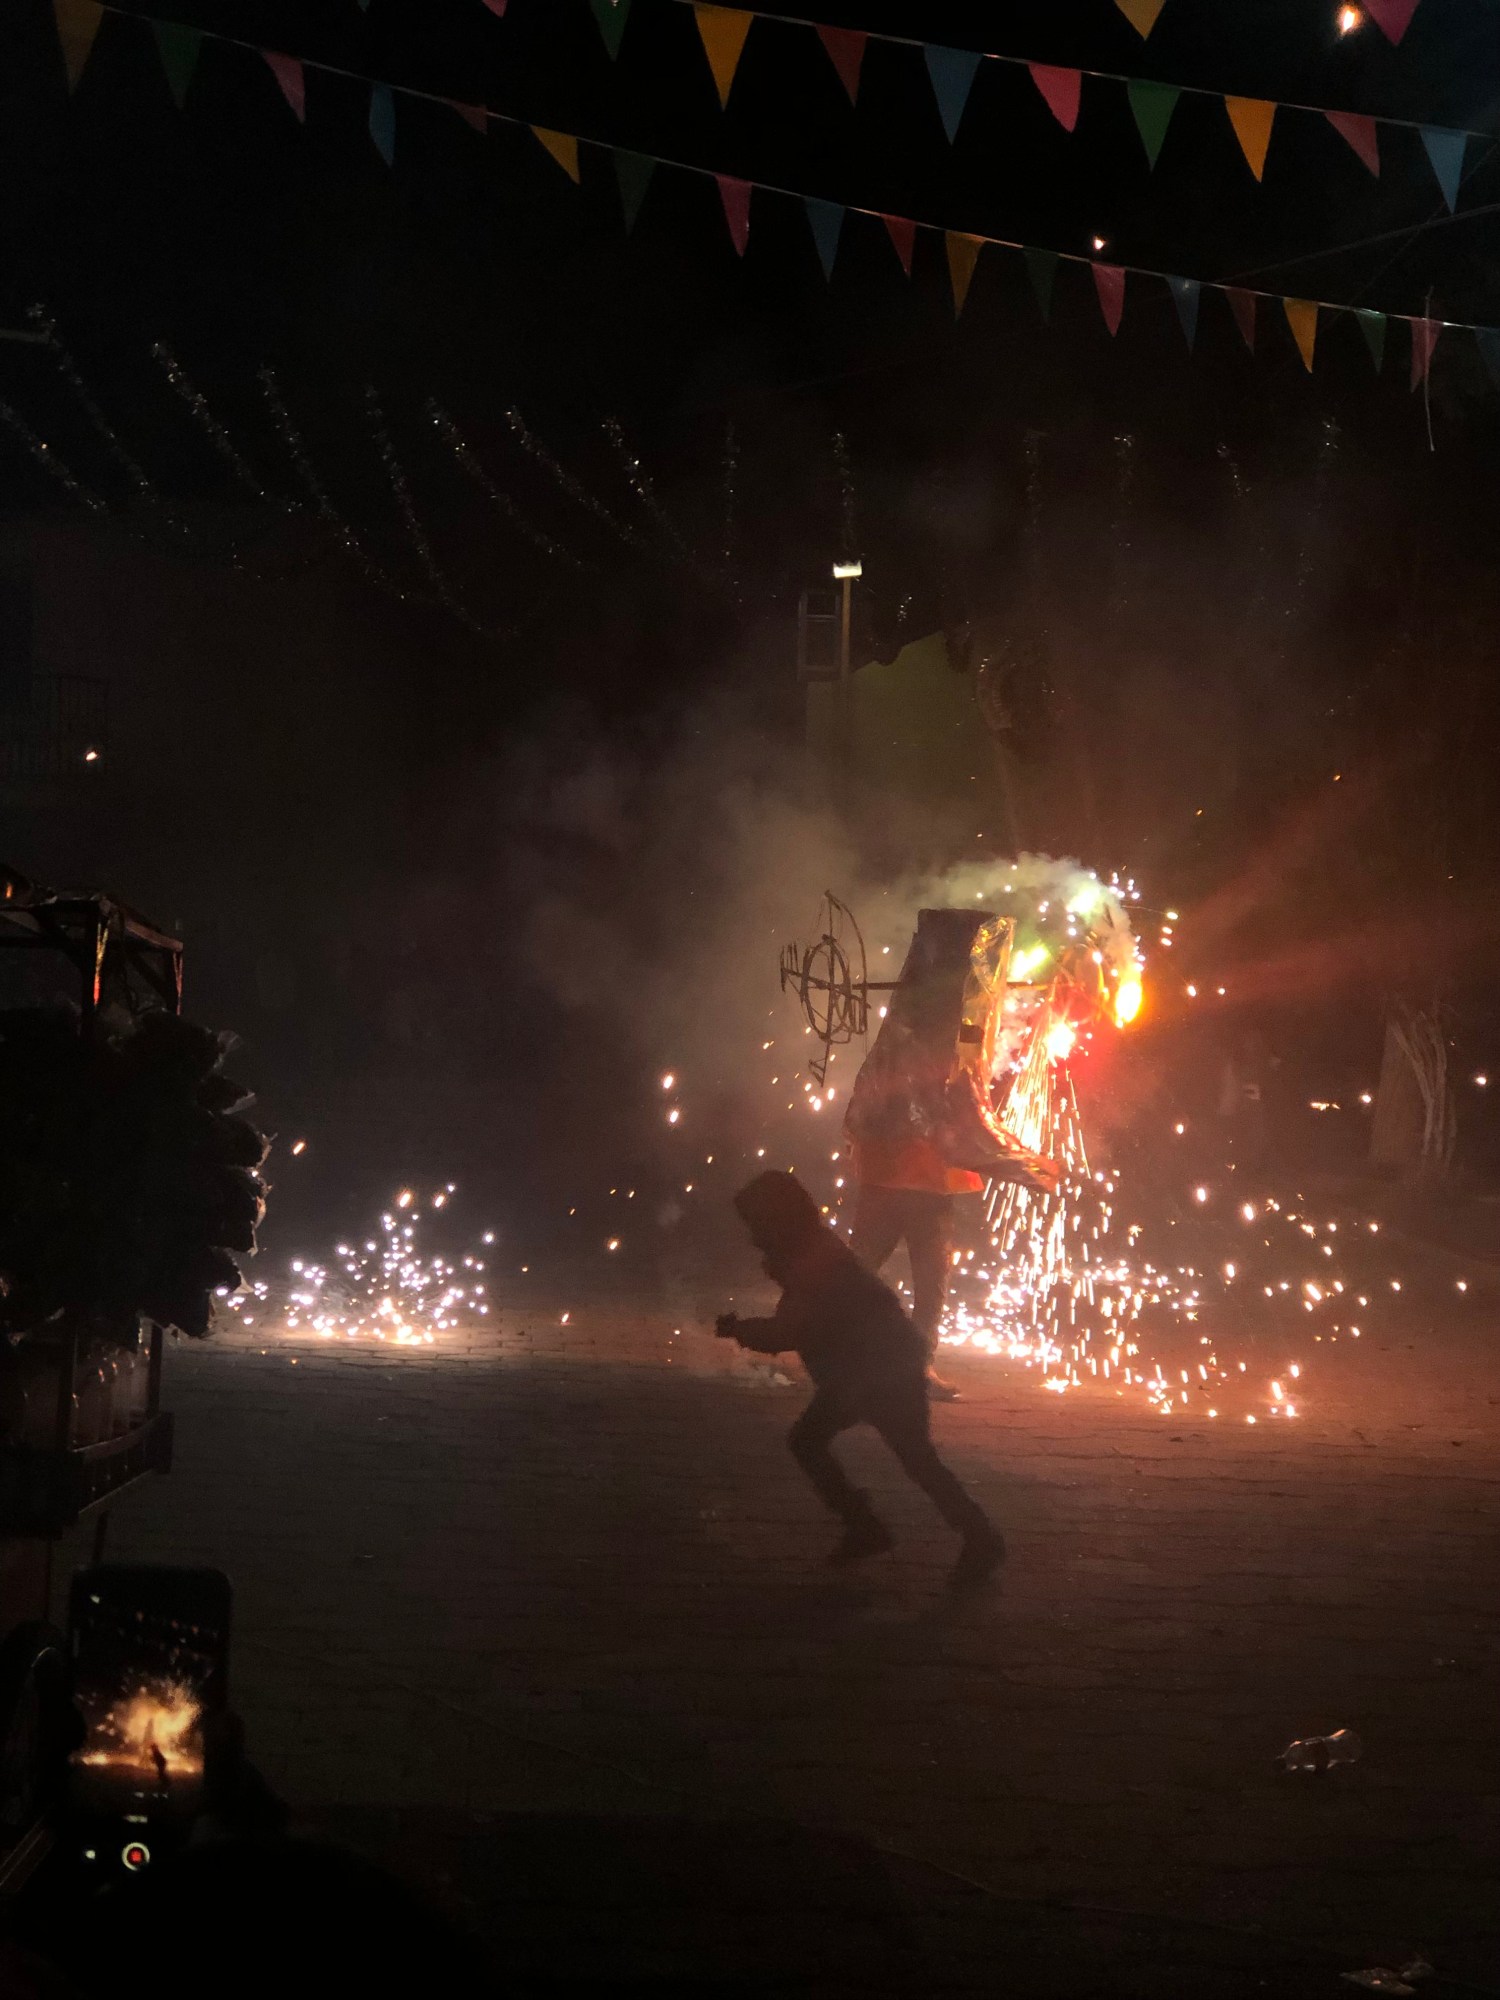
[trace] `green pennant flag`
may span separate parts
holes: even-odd
[[[613,151],[613,161],[619,189],[626,231],[632,230],[639,213],[656,164],[654,158],[616,147]]]
[[[1026,248],[1024,253],[1028,274],[1044,320],[1050,323],[1050,317],[1054,284],[1058,261],[1057,253],[1044,249]]]
[[[1372,357],[1377,373],[1382,371],[1387,325],[1386,314],[1368,309],[1356,309],[1356,317]]]
[[[632,0],[591,0],[592,9],[609,55],[613,59],[617,57]]]
[[[1155,166],[1180,93],[1179,88],[1151,81],[1133,80],[1127,84],[1128,101],[1151,167]]]
[[[178,109],[182,108],[196,68],[203,38],[201,30],[171,22],[156,21],[152,24],[162,66],[174,101]]]

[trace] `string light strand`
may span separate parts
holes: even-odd
[[[574,567],[583,567],[581,559],[534,526],[485,469],[449,414],[432,398],[428,399],[427,412],[437,432],[451,451],[458,465],[503,514],[517,532],[542,552]]]

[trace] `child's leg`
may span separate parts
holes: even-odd
[[[867,1417],[908,1475],[931,1500],[946,1522],[966,1538],[989,1535],[993,1532],[987,1516],[937,1454],[930,1435],[930,1413],[924,1387],[919,1383],[883,1393]]]
[[[854,1422],[827,1391],[820,1389],[789,1431],[788,1444],[794,1458],[826,1506],[848,1525],[863,1524],[875,1519],[867,1496],[853,1485],[830,1450],[831,1440]]]

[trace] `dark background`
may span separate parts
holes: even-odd
[[[720,792],[797,796],[796,597],[843,547],[863,553],[862,642],[879,651],[941,626],[958,671],[1005,659],[1023,843],[1139,871],[1157,905],[1181,908],[1184,964],[1227,970],[1240,1020],[1271,1024],[1314,1079],[1369,1081],[1390,992],[1447,998],[1466,1054],[1486,1048],[1493,943],[1496,396],[1470,334],[1443,334],[1428,395],[1409,390],[1406,328],[1393,323],[1379,376],[1352,316],[1324,314],[1311,377],[1270,301],[1249,356],[1220,297],[1205,291],[1191,358],[1164,285],[1132,277],[1119,337],[1106,335],[1088,272],[1063,265],[1045,325],[1018,255],[987,249],[956,323],[939,233],[921,231],[910,281],[874,217],[849,215],[831,284],[792,197],[756,194],[747,256],[734,256],[712,181],[660,167],[628,234],[608,152],[586,146],[576,188],[527,132],[397,98],[394,168],[370,144],[365,85],[310,73],[304,127],[255,53],[206,40],[184,110],[174,107],[146,20],[110,16],[70,98],[46,0],[16,0],[0,21],[0,280],[6,325],[43,303],[91,399],[144,479],[111,448],[50,349],[0,342],[0,397],[99,504],[91,508],[0,426],[7,743],[0,852],[43,879],[104,881],[186,932],[192,1011],[242,1028],[270,1123],[312,1137],[303,1176],[281,1159],[283,1209],[360,1207],[410,1171],[460,1176],[521,1213],[649,1156],[659,1046],[617,977],[557,978],[570,912],[648,929],[690,1008],[702,903],[737,896],[760,862]],[[985,65],[950,148],[917,49],[870,44],[855,108],[808,27],[757,24],[723,112],[687,6],[636,0],[615,63],[584,0],[512,0],[502,21],[476,0],[182,1],[175,19],[606,142],[950,226],[1138,265],[1355,305],[1496,322],[1496,147],[1472,140],[1457,219],[1449,219],[1416,133],[1384,129],[1379,181],[1320,118],[1282,112],[1257,186],[1216,102],[1184,98],[1150,172],[1120,87],[1086,81],[1079,132],[1063,134],[1022,70]],[[1148,44],[1107,4],[834,8],[819,18],[1049,61],[1482,130],[1495,122],[1493,26],[1483,6],[1425,0],[1399,49],[1370,25],[1340,40],[1332,6],[1168,4]],[[340,528],[317,521],[257,382],[270,366]],[[241,457],[237,473],[150,356],[165,341]],[[429,397],[450,411],[512,510],[469,482],[429,419]],[[87,769],[47,701],[73,684],[107,753]],[[418,526],[404,518],[365,398],[373,385]],[[571,496],[512,433],[512,407],[576,485]],[[891,867],[943,860],[938,834],[914,826]],[[615,421],[651,484],[636,492],[604,424]],[[775,945],[745,938],[746,978],[771,977]],[[865,802],[890,842],[890,801]]]

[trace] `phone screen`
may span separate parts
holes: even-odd
[[[89,1859],[120,1863],[132,1873],[150,1864],[154,1847],[180,1838],[201,1806],[203,1782],[203,1719],[226,1702],[231,1593],[228,1581],[219,1571],[139,1566],[103,1566],[77,1573],[73,1581],[70,1626],[75,1698],[84,1721],[86,1738],[72,1758],[70,1793]]]

